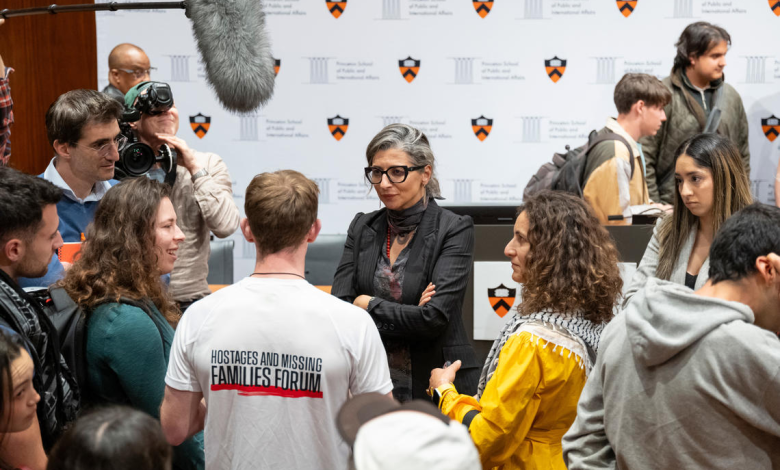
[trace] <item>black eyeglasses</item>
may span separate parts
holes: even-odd
[[[407,179],[409,172],[423,169],[428,165],[422,165],[420,166],[411,167],[405,166],[391,166],[386,170],[376,167],[367,167],[364,169],[366,178],[371,184],[380,184],[382,180],[382,175],[386,175],[388,179],[391,183],[402,183]]]

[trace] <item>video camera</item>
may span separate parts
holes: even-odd
[[[157,152],[150,146],[138,140],[130,124],[139,120],[142,113],[153,115],[164,113],[172,107],[174,102],[172,92],[168,84],[160,82],[142,82],[141,90],[133,106],[124,108],[120,123],[120,132],[128,138],[127,142],[119,151],[119,160],[115,165],[115,179],[121,180],[127,178],[147,175],[151,177],[150,173],[156,163],[160,163],[161,168],[165,175],[163,181],[173,187],[176,177],[177,153],[164,143]],[[149,86],[143,87],[144,83]]]

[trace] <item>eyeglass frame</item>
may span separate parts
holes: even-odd
[[[142,78],[145,76],[151,76],[151,72],[158,69],[155,67],[150,67],[144,70],[128,69],[116,68],[115,70],[121,71],[133,76],[138,79]]]
[[[98,156],[102,158],[107,157],[110,152],[110,146],[116,144],[117,151],[123,147],[127,142],[129,140],[128,137],[122,134],[119,134],[113,139],[109,142],[97,148],[90,145],[85,145],[73,144],[73,146],[80,147],[85,147],[90,149],[96,151]]]
[[[429,165],[423,165],[411,167],[404,165],[395,165],[388,167],[385,171],[378,167],[364,167],[364,173],[366,178],[370,184],[374,185],[381,184],[382,180],[382,176],[386,176],[390,183],[399,184],[405,182],[408,177],[409,173],[413,171],[418,171],[424,169]],[[391,170],[396,168],[401,168],[405,170],[404,178],[400,181],[393,181],[388,173]],[[375,171],[373,170],[378,170],[381,174],[378,182],[374,183],[369,176],[369,173]]]

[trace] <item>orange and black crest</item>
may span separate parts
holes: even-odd
[[[339,18],[344,12],[347,6],[347,0],[335,1],[330,1],[326,0],[326,4],[329,11],[335,18]]]
[[[620,12],[626,17],[630,16],[634,11],[638,2],[637,0],[616,0],[617,6]]]
[[[562,78],[566,68],[567,60],[561,59],[554,55],[553,59],[545,60],[545,66],[546,72],[550,79],[555,83]]]
[[[510,311],[515,300],[516,293],[516,289],[512,289],[508,288],[501,283],[497,288],[487,288],[489,303],[498,316],[502,318]]]
[[[199,113],[196,115],[189,117],[191,127],[195,134],[201,139],[204,137],[209,130],[210,126],[211,117]]]
[[[493,6],[494,0],[486,0],[484,1],[473,1],[473,5],[477,13],[481,18],[485,18],[491,11]]]
[[[492,129],[493,119],[485,118],[483,115],[478,118],[472,120],[472,128],[475,135],[480,141],[484,141],[489,135]]]
[[[330,132],[337,141],[339,141],[343,138],[347,131],[349,124],[349,119],[343,118],[339,115],[332,118],[328,118],[327,121]]]
[[[413,59],[410,56],[405,59],[399,61],[399,68],[402,75],[405,80],[410,83],[416,78],[420,68],[421,61]]]
[[[274,66],[275,76],[277,76],[279,72],[281,63],[281,60],[279,59],[274,58]]]
[[[768,118],[761,119],[762,130],[771,143],[780,135],[780,119],[773,115]]]
[[[769,5],[772,11],[778,16],[780,16],[780,0],[767,0],[769,1]]]

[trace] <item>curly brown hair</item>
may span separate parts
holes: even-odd
[[[517,310],[524,315],[549,309],[558,313],[572,313],[581,312],[594,323],[608,322],[613,317],[613,310],[622,294],[623,283],[618,266],[618,253],[609,234],[583,200],[567,193],[551,191],[544,191],[524,201],[518,209],[518,214],[525,212],[529,221],[528,240],[530,247],[525,259],[525,282],[522,286],[522,301]]]
[[[96,211],[94,221],[88,227],[79,257],[68,271],[65,278],[59,282],[75,302],[84,307],[88,315],[96,305],[106,302],[117,302],[122,297],[137,300],[149,299],[174,327],[180,316],[179,309],[168,294],[161,281],[155,244],[154,224],[161,201],[171,194],[168,186],[144,177],[119,183],[108,191],[102,199]]]

